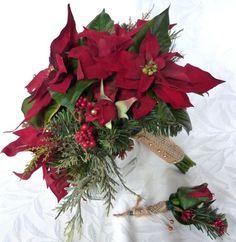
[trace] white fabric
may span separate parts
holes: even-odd
[[[185,55],[184,63],[188,62],[207,70],[217,77],[227,82],[211,91],[208,96],[202,97],[191,94],[191,100],[195,107],[188,110],[192,120],[193,130],[189,136],[183,132],[175,140],[198,165],[187,174],[182,176],[175,168],[163,162],[138,143],[125,161],[118,161],[120,165],[126,174],[127,185],[145,198],[144,203],[148,205],[168,198],[169,194],[175,191],[178,186],[187,185],[196,185],[205,182],[209,183],[209,187],[215,194],[216,199],[215,206],[219,207],[219,211],[225,212],[229,223],[229,236],[225,236],[223,241],[236,242],[236,165],[235,161],[236,131],[236,67],[235,63],[236,53],[235,42],[236,4],[235,0],[180,0],[166,0],[150,1],[132,0],[126,1],[104,0],[97,1],[87,0],[73,0],[71,5],[78,24],[78,30],[87,23],[104,7],[116,21],[127,21],[130,15],[134,20],[146,12],[155,4],[153,15],[165,9],[171,2],[170,17],[172,23],[178,23],[176,29],[185,28],[176,42],[176,50]],[[1,36],[0,40],[1,66],[1,93],[0,97],[1,123],[1,132],[15,128],[23,117],[20,113],[21,100],[27,95],[22,89],[30,80],[33,74],[47,66],[48,48],[51,41],[58,33],[65,22],[67,1],[8,0],[0,2],[0,22]],[[58,220],[54,220],[56,213],[52,210],[57,204],[55,197],[46,187],[40,171],[36,172],[29,181],[21,181],[12,174],[13,170],[22,171],[26,162],[31,156],[27,154],[20,154],[16,157],[11,158],[1,155],[0,168],[0,242],[64,242],[63,231],[68,214],[62,215]],[[107,218],[102,202],[83,202],[84,233],[80,241],[87,242],[202,242],[213,241],[199,231],[174,223],[174,229],[170,232],[167,227],[168,219],[172,218],[171,214],[142,218],[114,218],[112,213],[122,212],[135,204],[136,198],[123,189],[118,194],[111,213]],[[16,138],[9,134],[2,134],[0,141],[1,148]],[[138,158],[133,160],[131,165],[125,165],[136,156]],[[73,242],[79,241],[77,236]]]

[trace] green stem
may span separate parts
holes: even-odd
[[[174,165],[183,173],[186,173],[190,168],[196,165],[196,163],[192,160],[186,155],[185,155],[183,159],[179,162]]]

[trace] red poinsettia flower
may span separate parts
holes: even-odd
[[[123,89],[134,90],[138,93],[144,93],[152,87],[158,98],[170,104],[175,108],[184,108],[192,106],[186,93],[192,92],[200,94],[206,92],[210,89],[223,82],[223,81],[216,79],[206,72],[189,64],[183,67],[176,64],[172,58],[181,57],[178,53],[161,53],[159,44],[156,36],[148,32],[145,37],[140,46],[139,53],[133,53],[125,51],[121,52],[118,59],[119,65],[116,78],[116,86]]]
[[[75,22],[69,4],[68,7],[68,20],[66,25],[57,38],[52,42],[51,47],[51,51],[49,61],[49,67],[39,72],[33,79],[26,87],[28,91],[32,97],[31,101],[34,102],[32,106],[28,111],[25,116],[25,121],[29,120],[45,107],[49,105],[51,101],[51,97],[48,91],[50,89],[59,92],[65,93],[69,87],[73,76],[67,72],[64,60],[65,56],[65,52],[69,50],[71,47],[76,45],[78,41],[78,34],[76,30]]]
[[[89,29],[85,29],[79,36],[85,38],[85,45],[77,47],[71,49],[69,53],[69,57],[74,58],[78,60],[77,75],[77,80],[86,79],[105,79],[113,74],[113,66],[116,62],[116,57],[119,52],[126,49],[131,46],[133,42],[131,37],[127,35],[116,35],[116,33],[100,32],[93,30]]]

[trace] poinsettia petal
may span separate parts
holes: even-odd
[[[58,83],[56,83],[49,85],[49,88],[54,91],[61,93],[66,93],[66,92],[68,89],[71,83],[73,77],[72,75],[68,75],[64,78],[62,78],[62,81]]]
[[[137,97],[136,96],[137,91],[136,90],[132,90],[131,88],[131,90],[125,89],[118,89],[117,98],[117,100],[126,100],[133,97]]]
[[[139,81],[138,92],[141,92],[142,93],[148,90],[148,89],[152,84],[154,80],[154,76],[153,75],[151,76],[145,75],[147,74],[142,74]]]
[[[37,160],[37,164],[36,165],[33,169],[26,173],[22,172],[24,173],[12,172],[21,179],[24,180],[28,180],[36,170],[37,170],[42,166],[42,162],[43,156],[41,157]]]
[[[118,53],[119,51],[128,49],[133,43],[133,39],[128,36],[118,36],[114,34],[108,36],[106,36],[100,39],[97,44],[98,50],[98,55],[99,57],[103,57]]]
[[[188,97],[186,94],[186,93],[179,91],[176,89],[171,87],[159,85],[158,85],[154,88],[153,89],[154,91],[158,98],[159,98],[163,101],[170,104],[173,108],[177,109],[190,107],[193,106],[190,102]]]
[[[158,55],[160,51],[160,46],[156,36],[154,36],[149,30],[142,42],[140,46],[140,48],[139,53],[143,56],[144,56],[147,61],[152,60],[154,60]]]
[[[50,94],[48,92],[42,97],[41,97],[34,99],[34,103],[27,113],[26,113],[24,121],[27,121],[31,119],[37,114],[45,107],[49,105],[52,99]]]
[[[57,54],[55,55],[56,59],[56,67],[58,72],[61,73],[67,73],[67,70],[65,66],[64,61],[61,55]]]
[[[47,78],[49,73],[49,69],[47,69],[49,68],[45,69],[39,72],[33,79],[26,87],[29,93],[33,93],[36,89],[37,91],[43,83]]]
[[[19,137],[16,141],[12,142],[5,147],[3,149],[1,152],[6,154],[8,156],[14,156],[19,152],[26,150],[28,147],[28,146],[24,144],[20,138]]]
[[[139,119],[145,116],[151,112],[154,108],[156,104],[156,100],[148,96],[143,96],[143,97],[139,99],[137,104],[133,106],[132,110],[134,119]]]
[[[166,66],[161,72],[163,76],[178,80],[181,80],[185,82],[189,82],[189,78],[187,74],[186,75],[186,71],[185,67],[183,67],[171,61],[167,63]]]
[[[157,70],[160,71],[164,68],[165,68],[166,64],[166,60],[164,59],[165,58],[159,57],[155,59],[155,62],[157,66]]]
[[[67,181],[67,177],[64,175],[58,174],[56,170],[56,169],[46,167],[46,165],[44,162],[42,166],[43,170],[43,178],[45,179],[47,187],[49,187],[54,194],[57,198],[58,202],[64,197],[67,195],[67,191],[64,189],[69,186],[69,183]]]
[[[17,154],[19,152],[24,151],[32,147],[36,147],[45,144],[46,142],[44,138],[48,137],[49,134],[45,133],[44,134],[42,129],[36,129],[31,126],[26,127],[26,128],[13,132],[13,134],[17,135],[19,138],[16,140],[7,145],[1,152],[5,153],[8,156],[13,156]]]
[[[57,38],[53,40],[53,41],[51,44],[51,48],[50,63],[53,63],[51,64],[55,65],[56,57],[55,55],[57,54],[61,54],[63,53],[73,46],[77,44],[78,38],[78,34],[76,30],[76,26],[72,12],[71,11],[69,3],[68,6],[68,17],[66,26],[64,27]]]
[[[124,28],[122,28],[119,24],[115,24],[114,26],[115,32],[115,34],[119,36],[126,35],[130,37],[134,36],[148,21],[140,19],[136,21],[135,27],[130,30],[129,31]]]
[[[180,53],[176,52],[164,52],[166,53],[162,53],[161,56],[163,58],[166,60],[171,60],[175,57],[179,58],[183,58],[183,57]]]
[[[88,46],[79,46],[81,47],[76,47],[71,49],[68,54],[69,57],[77,59],[78,62],[77,67],[77,79],[80,80],[84,79],[85,78],[84,69],[86,66],[90,66],[94,64],[95,62],[92,56],[92,54],[89,49]]]
[[[84,31],[79,34],[80,39],[81,37],[85,37],[90,40],[91,40],[90,44],[92,43],[97,46],[98,43],[100,39],[110,35],[108,32],[102,31],[97,31],[92,29],[84,28]]]
[[[224,81],[214,78],[211,74],[205,71],[204,71],[197,67],[188,64],[184,67],[186,75],[188,76],[190,81],[192,85],[192,89],[191,92],[197,93],[201,94],[206,92],[218,85],[224,82]]]

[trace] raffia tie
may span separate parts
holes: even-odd
[[[142,143],[148,148],[162,159],[167,162],[173,164],[175,164],[183,160],[185,154],[183,150],[171,140],[167,137],[163,136],[154,136],[153,134],[146,132],[142,131],[135,136],[135,139]]]
[[[116,214],[113,215],[118,217],[123,216],[134,216],[139,217],[144,216],[148,216],[160,213],[164,213],[168,211],[167,205],[165,201],[161,201],[156,204],[145,207],[140,207],[139,204],[142,199],[139,195],[135,208],[134,206],[132,209],[122,213]]]

